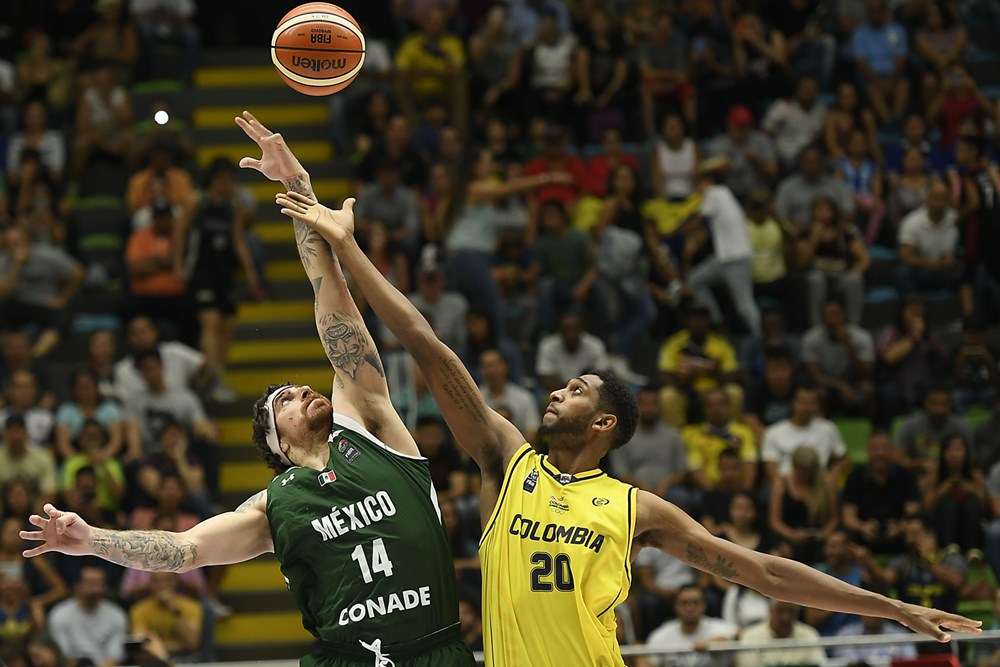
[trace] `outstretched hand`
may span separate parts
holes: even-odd
[[[980,633],[982,622],[966,618],[962,616],[911,604],[903,604],[899,616],[896,620],[917,633],[923,634],[934,638],[941,643],[950,641],[951,637],[946,630],[957,632]]]
[[[75,556],[91,555],[91,528],[77,513],[59,511],[52,504],[46,503],[43,509],[48,518],[33,514],[28,522],[40,529],[35,531],[22,530],[19,534],[22,540],[41,541],[41,545],[24,551],[23,556],[31,558],[52,551]]]
[[[244,111],[241,117],[236,117],[234,122],[261,148],[262,154],[260,159],[245,157],[240,160],[239,167],[255,169],[272,181],[279,181],[286,184],[295,179],[306,177],[306,173],[304,168],[288,147],[281,134],[272,132],[264,126],[248,111]]]
[[[331,245],[342,242],[353,236],[355,227],[353,208],[355,201],[354,197],[345,200],[341,209],[333,210],[308,197],[295,192],[276,195],[276,203],[282,207],[281,213],[290,217],[316,231]]]

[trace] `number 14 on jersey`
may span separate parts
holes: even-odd
[[[372,543],[370,565],[363,545],[360,544],[356,546],[352,553],[352,559],[356,561],[360,567],[363,579],[365,583],[373,583],[373,574],[383,573],[387,577],[392,576],[393,572],[392,562],[388,557],[382,538],[376,538]]]

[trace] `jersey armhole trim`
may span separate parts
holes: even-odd
[[[427,461],[428,459],[422,456],[413,456],[400,452],[389,446],[366,429],[363,425],[349,417],[335,412],[332,420],[334,425],[343,427],[356,432],[388,452],[402,458],[415,461]]]
[[[631,552],[635,536],[634,536],[637,511],[637,501],[638,487],[631,486],[627,493],[628,504],[627,513],[627,541],[625,549],[625,562],[624,562],[627,580],[630,586],[632,582],[631,557]]]
[[[479,547],[481,549],[492,529],[498,517],[510,486],[513,475],[513,471],[520,462],[529,452],[533,451],[530,444],[525,443],[511,460],[506,469],[504,484],[488,523],[479,542]]]

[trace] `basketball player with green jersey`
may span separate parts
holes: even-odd
[[[89,527],[80,516],[45,505],[46,517],[35,515],[30,520],[40,531],[22,531],[21,538],[44,542],[24,554],[34,556],[51,551],[72,555],[95,555],[126,567],[149,571],[183,572],[194,568],[240,562],[273,551],[289,588],[301,612],[305,628],[319,640],[316,651],[300,661],[308,667],[470,667],[476,663],[460,635],[453,563],[431,480],[429,465],[391,405],[380,359],[347,286],[337,258],[319,234],[296,221],[295,234],[301,261],[315,292],[316,327],[326,352],[336,371],[331,401],[306,385],[271,385],[255,405],[252,436],[266,463],[277,473],[266,489],[248,499],[235,511],[212,517],[182,534],[163,531],[113,531]],[[241,166],[255,169],[293,191],[312,193],[307,174],[282,140],[246,112],[236,122],[262,149],[262,159],[243,158]]]

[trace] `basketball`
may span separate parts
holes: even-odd
[[[365,39],[357,22],[347,11],[335,5],[323,2],[310,2],[298,6],[282,18],[273,34],[271,41],[272,62],[283,80],[296,91],[311,96],[323,96],[335,93],[349,86],[360,71],[365,58]]]

